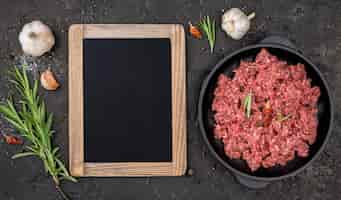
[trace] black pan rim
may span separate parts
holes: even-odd
[[[332,94],[329,87],[327,82],[320,70],[308,59],[304,56],[292,48],[281,45],[273,44],[257,44],[255,45],[250,45],[235,51],[232,53],[226,56],[215,65],[215,66],[206,77],[203,82],[201,88],[199,96],[198,109],[198,117],[199,127],[205,142],[208,147],[211,154],[225,167],[235,174],[246,178],[255,180],[260,181],[275,181],[294,176],[301,172],[308,166],[316,160],[324,149],[328,141],[331,134],[334,121],[334,106]],[[310,161],[309,161],[296,170],[287,174],[275,177],[264,177],[254,176],[238,170],[234,168],[222,159],[217,153],[212,146],[207,137],[207,133],[204,127],[203,116],[203,111],[202,109],[204,97],[205,96],[208,84],[216,72],[227,60],[244,51],[257,48],[276,48],[285,51],[289,52],[299,57],[308,63],[317,73],[321,79],[327,91],[328,98],[330,105],[330,120],[328,130],[326,137],[318,151],[313,156]]]

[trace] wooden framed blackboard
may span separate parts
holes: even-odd
[[[176,25],[96,24],[79,24],[70,26],[69,33],[69,152],[71,174],[75,176],[178,176],[184,174],[186,167],[186,136],[185,45],[184,31],[182,25]]]

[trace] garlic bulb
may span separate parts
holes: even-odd
[[[55,39],[52,32],[48,26],[44,24],[40,21],[33,21],[33,22],[26,24],[23,28],[19,35],[19,39],[22,49],[24,53],[35,57],[40,56],[49,51],[53,46],[55,42]]]
[[[46,89],[47,90],[56,90],[60,85],[55,78],[50,68],[46,69],[43,73],[42,71],[40,79],[42,87]]]
[[[246,34],[250,27],[250,20],[255,17],[255,13],[251,13],[248,17],[245,13],[238,8],[231,8],[223,14],[222,19],[222,28],[226,33],[228,35],[232,38],[236,40],[240,39]]]

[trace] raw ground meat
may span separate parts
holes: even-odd
[[[223,142],[226,155],[232,159],[244,159],[252,171],[255,171],[261,167],[268,168],[278,164],[283,166],[297,155],[301,157],[308,157],[309,150],[309,146],[315,142],[318,122],[317,117],[317,102],[320,95],[320,90],[318,86],[311,87],[311,80],[307,78],[304,64],[290,65],[274,56],[269,53],[266,49],[262,49],[256,58],[254,62],[241,61],[240,65],[235,71],[234,77],[231,79],[223,74],[219,76],[216,89],[215,87],[212,109],[214,113],[215,125],[214,131],[215,137]],[[243,105],[245,98],[248,94],[252,95],[250,119],[247,117]]]

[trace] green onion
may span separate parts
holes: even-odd
[[[210,18],[209,16],[205,16],[201,21],[199,24],[199,26],[203,31],[204,32],[207,39],[209,43],[211,53],[213,53],[214,48],[215,44],[216,34],[216,30],[215,20]]]

